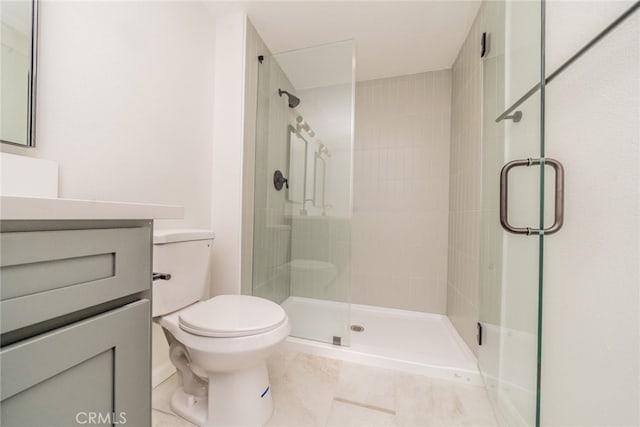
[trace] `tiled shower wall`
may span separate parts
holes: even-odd
[[[454,326],[472,351],[477,354],[476,329],[479,313],[479,255],[481,192],[481,163],[482,159],[481,142],[481,101],[482,81],[480,51],[480,20],[478,16],[474,23],[453,66],[452,80],[451,119],[451,149],[449,199],[449,233],[447,290],[446,294],[447,306],[446,312]]]
[[[258,59],[259,55],[266,56],[272,55],[250,21],[247,18],[245,40],[246,47],[245,58],[245,98],[244,103],[245,113],[243,149],[243,200],[242,219],[241,294],[252,295],[253,274],[254,222],[254,204],[256,161],[256,154],[258,101],[262,112],[268,109],[265,103],[264,88],[265,75],[261,86],[259,81],[261,64]],[[262,120],[260,131],[264,131],[266,120]],[[262,96],[259,100],[259,89]],[[266,203],[263,199],[263,208]]]
[[[356,83],[355,142],[352,232],[352,303],[445,314],[446,310],[447,249],[450,134],[451,69]]]
[[[285,172],[288,161],[287,131],[290,115],[287,105],[277,94],[277,89],[281,88],[288,91],[293,91],[293,86],[275,59],[267,53],[263,61],[258,67],[257,84],[258,95],[257,102],[255,152],[255,185],[253,239],[253,295],[269,299],[277,303],[284,301],[290,294],[290,286],[287,265],[290,259],[290,248],[291,228],[290,221],[287,217],[290,211],[287,207],[286,192],[274,190],[273,181],[273,172],[278,169]],[[260,37],[252,27],[248,35],[255,39]]]

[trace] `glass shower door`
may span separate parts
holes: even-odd
[[[484,3],[481,10],[485,45],[483,61],[482,219],[481,228],[480,281],[479,365],[500,425],[537,425],[539,416],[539,374],[542,254],[544,233],[538,231],[554,221],[552,215],[545,215],[544,199],[545,181],[554,183],[552,168],[544,166],[544,85],[540,83],[543,72],[543,3],[539,1],[495,1]]]
[[[350,345],[350,238],[353,147],[354,62],[353,42],[347,41],[263,57],[259,69],[259,87],[257,116],[253,273],[253,294],[270,299],[282,305],[292,323],[292,336],[339,345]]]

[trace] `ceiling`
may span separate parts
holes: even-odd
[[[300,1],[208,2],[207,7],[215,13],[230,7],[243,9],[273,54],[350,39],[355,40],[357,65],[356,72],[358,81],[450,68],[468,32],[480,6],[480,1],[443,0],[439,1]]]
[[[317,47],[277,54],[274,58],[285,74],[295,90],[300,90],[312,88],[347,84],[351,84],[353,79],[353,45],[351,41],[327,44]]]

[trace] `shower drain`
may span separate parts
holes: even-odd
[[[357,325],[355,324],[350,326],[351,331],[358,332],[363,332],[365,328],[361,325]]]

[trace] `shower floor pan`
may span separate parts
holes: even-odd
[[[477,360],[445,315],[352,304],[348,314],[344,304],[301,297],[289,297],[282,304],[292,323],[292,333],[285,344],[290,350],[388,369],[392,369],[460,382],[468,384],[481,385],[482,381],[477,365]],[[300,336],[322,337],[323,331],[327,336],[322,338],[332,342],[332,334],[341,333],[343,342],[350,342],[350,345],[337,346],[324,342],[298,338]],[[348,331],[352,325],[364,327],[363,332],[352,332]],[[349,333],[349,340],[343,337]],[[350,321],[346,321],[350,313]]]

